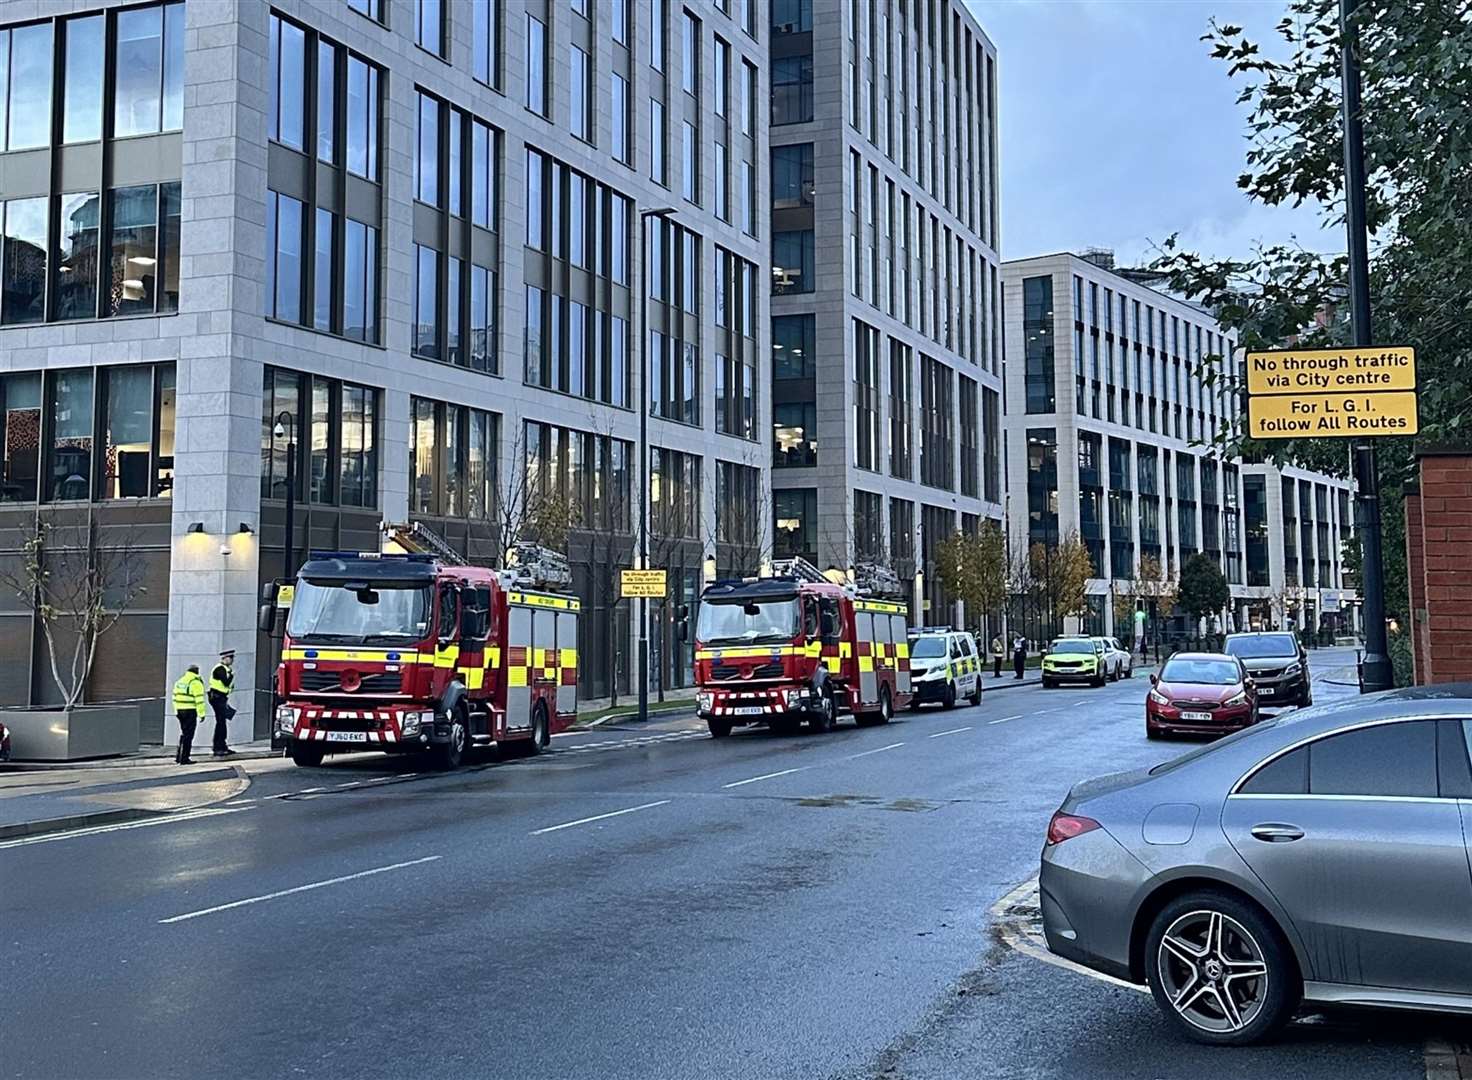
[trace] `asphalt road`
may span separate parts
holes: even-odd
[[[992,904],[1035,872],[1046,821],[1072,782],[1093,774],[1164,759],[1178,750],[1144,740],[1143,677],[1102,689],[990,691],[979,708],[909,712],[887,727],[781,738],[758,732],[714,742],[685,720],[561,737],[540,757],[481,764],[451,775],[415,774],[415,763],[373,758],[266,774],[238,800],[182,819],[0,845],[0,1077],[343,1077],[475,1075],[515,1078],[1114,1077],[1425,1077],[1424,1041],[1442,1030],[1424,1018],[1341,1018],[1297,1024],[1281,1043],[1243,1052],[1213,1052],[1174,1040],[1145,995],[1052,966],[1002,945],[992,924]],[[1315,657],[1321,676],[1334,666],[1328,653]]]

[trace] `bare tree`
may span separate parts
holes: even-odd
[[[499,548],[496,559],[503,565],[508,552],[519,542],[534,543],[566,555],[569,531],[580,526],[581,510],[568,478],[559,474],[561,483],[554,484],[547,475],[533,475],[527,467],[525,429],[521,425],[513,437],[511,453],[497,487],[498,501],[496,523]]]
[[[0,564],[0,584],[17,596],[43,628],[52,677],[61,694],[63,709],[73,709],[83,698],[94,663],[99,639],[116,624],[133,602],[147,591],[144,581],[146,563],[131,529],[116,536],[104,535],[94,521],[65,527],[38,521],[18,529],[20,564]],[[69,660],[60,654],[69,650]]]

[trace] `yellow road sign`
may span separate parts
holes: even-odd
[[[1416,386],[1415,353],[1412,347],[1392,346],[1363,348],[1284,350],[1249,352],[1246,357],[1249,395],[1293,395],[1414,390]]]
[[[277,607],[281,609],[289,609],[292,605],[294,597],[294,584],[285,584],[280,586],[277,591]]]
[[[666,571],[662,569],[621,569],[620,574],[621,598],[663,598],[667,595]]]
[[[1294,396],[1268,395],[1251,397],[1249,403],[1250,433],[1253,438],[1351,437],[1397,435],[1415,435],[1418,431],[1417,395],[1411,391],[1378,393],[1340,393]]]

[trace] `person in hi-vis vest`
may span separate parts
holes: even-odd
[[[213,756],[220,757],[234,754],[227,744],[228,721],[236,712],[229,704],[229,697],[233,688],[234,674],[233,670],[234,650],[227,649],[220,653],[220,662],[212,669],[207,697],[215,718],[215,726],[213,738]]]
[[[190,757],[192,742],[198,721],[203,718],[206,710],[206,689],[197,664],[192,664],[174,685],[172,695],[173,705],[180,728],[180,736],[176,760],[177,764],[185,765],[193,763]]]

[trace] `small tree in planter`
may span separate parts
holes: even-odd
[[[0,564],[0,585],[12,592],[40,624],[44,633],[52,677],[61,695],[63,711],[76,708],[84,696],[100,638],[117,623],[133,602],[146,593],[145,566],[132,531],[115,537],[102,535],[95,522],[62,527],[38,520],[19,530],[19,563]]]
[[[1230,589],[1216,561],[1202,552],[1189,557],[1182,568],[1179,591],[1179,605],[1199,621],[1220,612],[1230,602]]]

